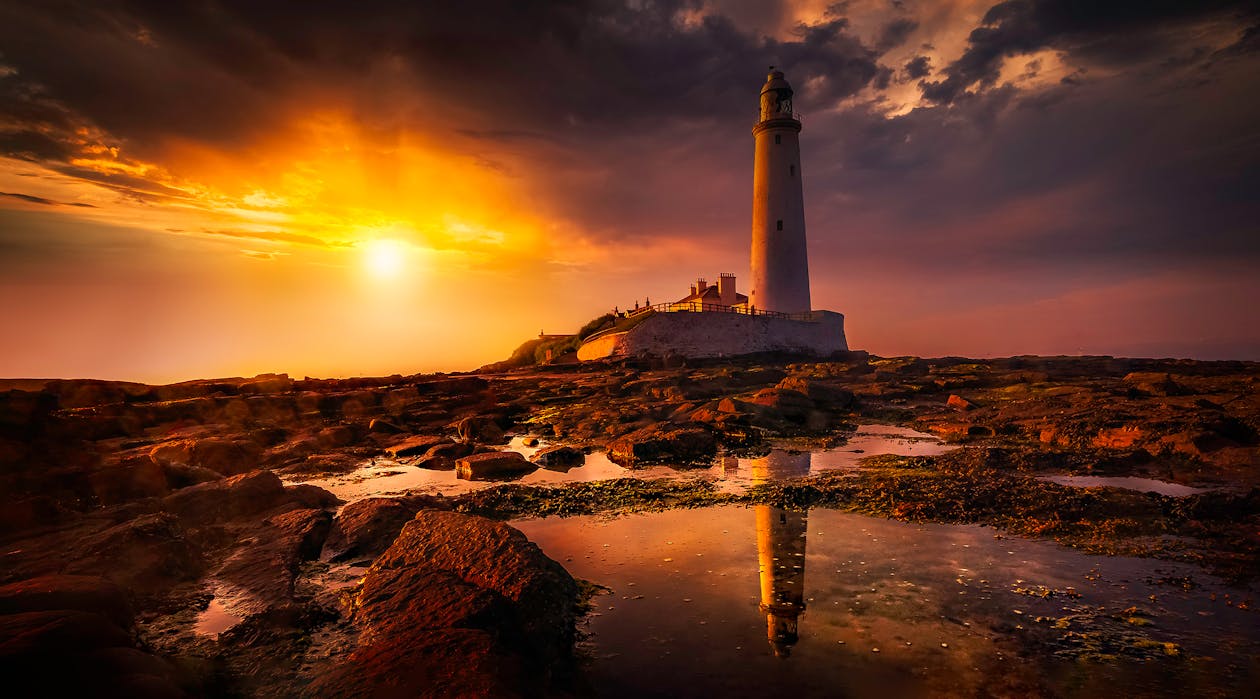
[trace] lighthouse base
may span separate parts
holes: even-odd
[[[726,357],[769,352],[789,352],[821,357],[848,350],[843,314],[827,311],[813,311],[810,320],[801,320],[720,312],[681,312],[657,313],[624,332],[594,336],[578,348],[577,357],[584,361],[614,357],[663,356],[676,355],[697,358]]]

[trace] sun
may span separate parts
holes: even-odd
[[[368,271],[375,277],[381,279],[392,279],[399,276],[406,265],[406,247],[398,241],[387,239],[376,239],[367,242],[364,248],[364,262]]]

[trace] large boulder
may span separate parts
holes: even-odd
[[[568,659],[573,641],[578,586],[570,575],[511,526],[479,517],[422,509],[366,574],[354,617],[363,630],[359,646],[345,663],[322,674],[306,694],[322,697],[544,696],[548,671]]]
[[[328,506],[336,502],[336,498],[326,491],[313,486],[294,486],[286,488],[274,473],[267,471],[259,471],[216,481],[204,483],[179,490],[161,499],[161,508],[174,514],[186,525],[197,526],[226,521],[259,514],[273,510]]]
[[[518,452],[500,452],[495,451],[471,454],[456,460],[456,474],[458,478],[469,480],[489,480],[518,478],[537,469],[538,465],[530,462]]]
[[[0,615],[39,611],[62,610],[75,610],[100,614],[118,627],[129,629],[134,625],[134,612],[127,593],[122,587],[100,576],[50,574],[15,582],[0,587]]]
[[[270,517],[251,529],[241,539],[238,546],[212,576],[217,580],[248,592],[256,603],[264,607],[285,604],[291,601],[295,581],[300,563],[317,558],[331,526],[332,514],[325,511],[316,509],[297,509]]]
[[[608,456],[610,460],[627,467],[660,462],[671,462],[679,464],[708,463],[716,453],[717,441],[712,431],[700,428],[675,427],[664,425],[650,425],[615,440],[608,445]]]
[[[400,497],[396,498],[372,497],[349,503],[339,512],[325,543],[324,555],[333,561],[351,560],[356,558],[377,556],[389,547],[404,525],[412,519],[420,508],[434,504],[433,499],[422,497]]]
[[[545,469],[559,471],[566,471],[572,468],[583,464],[586,456],[582,450],[571,446],[552,446],[541,449],[533,454],[532,461]]]
[[[486,444],[501,444],[507,441],[504,431],[494,419],[486,417],[474,417],[463,418],[457,425],[457,432],[461,440],[468,442],[474,442]]]
[[[3,676],[6,694],[10,696],[73,696],[154,698],[187,696],[175,669],[166,662],[135,647],[131,633],[101,614],[73,609],[57,609],[0,615],[0,672]]]

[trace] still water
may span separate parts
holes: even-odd
[[[347,502],[369,497],[411,492],[454,495],[495,485],[496,481],[472,481],[457,479],[455,472],[416,468],[407,459],[393,460],[381,458],[366,462],[353,472],[314,479],[288,479],[285,484],[305,483],[320,486]],[[586,455],[585,463],[563,471],[540,469],[513,481],[527,485],[553,485],[566,482],[607,480],[628,477],[647,479],[665,478],[678,479],[704,478],[714,481],[722,491],[739,493],[765,475],[759,470],[762,459],[719,457],[708,467],[682,469],[661,465],[644,468],[628,469],[611,462],[602,450]],[[860,458],[881,454],[931,456],[952,450],[957,446],[944,444],[933,436],[904,428],[881,425],[861,425],[843,446],[807,452],[775,450],[773,457],[793,463],[792,467],[779,473],[783,477],[803,476],[824,471],[859,468]],[[529,456],[550,444],[544,439],[535,447],[524,446],[524,437],[517,436],[505,448]]]
[[[514,525],[574,575],[607,587],[586,622],[589,679],[598,695],[612,697],[689,696],[1081,696],[1248,696],[1260,677],[1260,623],[1252,590],[1232,589],[1198,569],[1153,560],[1090,556],[1044,541],[1003,538],[980,526],[909,524],[828,510],[794,511],[765,506],[726,506],[605,518],[593,516],[515,521]]]

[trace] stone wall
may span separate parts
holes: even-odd
[[[691,312],[657,313],[627,331],[596,337],[582,345],[577,352],[581,361],[617,356],[634,356],[643,355],[664,356],[675,354],[690,357],[717,357],[777,351],[798,352],[823,356],[848,349],[844,328],[844,315],[829,311],[813,311],[815,321],[800,321],[772,317],[713,312]]]

